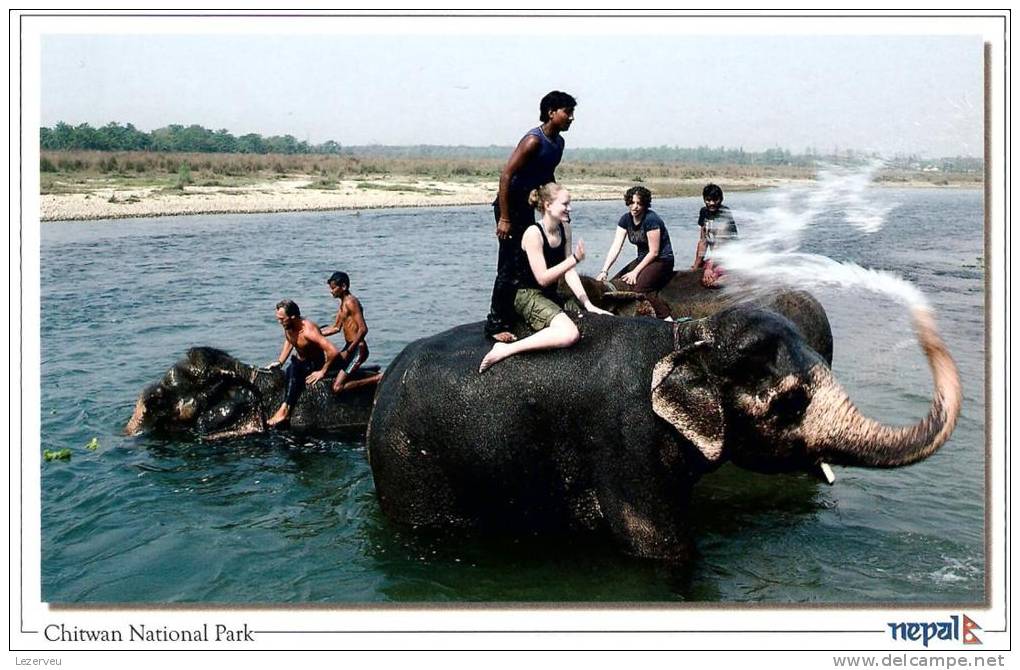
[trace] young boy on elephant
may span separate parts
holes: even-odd
[[[694,270],[703,267],[702,284],[706,287],[713,288],[719,286],[725,273],[714,258],[714,251],[719,245],[737,237],[738,231],[730,209],[722,204],[724,195],[722,189],[717,185],[710,183],[703,190],[703,198],[705,205],[699,212],[698,224],[701,229],[694,263],[690,269]]]
[[[356,296],[349,291],[350,281],[346,273],[337,271],[330,276],[327,282],[331,295],[339,301],[339,306],[333,325],[321,329],[323,336],[330,336],[339,332],[343,332],[346,343],[339,353],[340,369],[332,385],[332,393],[340,393],[345,387],[346,381],[365,361],[369,355],[369,350],[365,339],[368,329],[364,318],[362,305]]]
[[[287,420],[289,415],[305,385],[311,385],[321,380],[326,374],[339,353],[335,346],[324,337],[316,323],[301,317],[298,305],[292,301],[285,299],[276,304],[276,318],[283,329],[285,338],[280,355],[269,367],[275,367],[288,363],[285,369],[286,389],[285,399],[276,412],[266,423],[270,426],[275,426]]]

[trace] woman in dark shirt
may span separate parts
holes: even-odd
[[[609,270],[620,254],[625,238],[637,247],[637,257],[616,276],[633,287],[634,291],[645,293],[659,291],[673,276],[674,257],[668,231],[662,219],[653,211],[649,209],[651,202],[651,193],[646,187],[636,186],[627,190],[624,197],[629,211],[620,218],[614,240],[609,250],[602,270],[595,278],[600,281],[606,280]]]

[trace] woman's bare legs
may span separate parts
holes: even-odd
[[[483,372],[496,363],[512,355],[528,351],[569,347],[578,341],[580,335],[576,326],[567,314],[561,312],[555,316],[547,327],[527,337],[511,343],[496,342],[483,359],[479,368],[479,372]]]

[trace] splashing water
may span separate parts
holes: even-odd
[[[927,300],[918,288],[893,273],[868,269],[851,262],[840,262],[825,256],[800,252],[801,243],[811,227],[820,223],[823,215],[831,222],[833,215],[866,235],[880,231],[887,216],[897,205],[879,205],[867,194],[874,175],[882,165],[882,161],[874,161],[862,168],[850,169],[831,166],[820,171],[811,185],[780,189],[774,193],[774,205],[761,212],[742,212],[738,218],[741,237],[715,249],[712,254],[728,272],[753,278],[759,283],[783,283],[802,288],[825,286],[844,288],[859,288],[886,295],[910,307],[929,309]]]

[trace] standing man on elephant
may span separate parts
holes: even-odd
[[[510,331],[514,316],[514,301],[523,232],[534,223],[534,212],[528,201],[531,191],[546,183],[555,182],[555,170],[561,160],[565,144],[561,134],[569,129],[574,119],[575,99],[570,95],[561,91],[552,91],[540,100],[540,117],[541,125],[528,131],[518,144],[501,173],[497,198],[493,203],[499,249],[496,277],[493,288],[490,310],[485,327],[486,336],[498,342],[511,342],[516,338]]]
[[[285,372],[286,384],[286,394],[283,402],[275,413],[266,423],[270,426],[275,426],[287,420],[304,386],[313,384],[325,377],[331,365],[339,354],[337,348],[322,335],[318,326],[310,320],[301,317],[298,305],[290,300],[281,300],[276,306],[276,317],[284,332],[285,340],[279,357],[270,367],[278,366],[288,362]],[[293,351],[294,357],[290,356]]]

